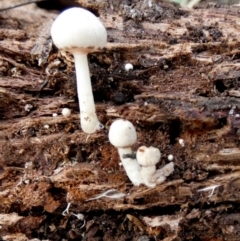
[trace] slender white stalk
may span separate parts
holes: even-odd
[[[88,63],[86,54],[81,52],[74,52],[75,65],[77,80],[77,89],[79,101],[80,111],[81,127],[84,132],[89,134],[93,133],[97,130],[99,130],[102,128],[102,124],[99,121],[96,114],[96,111],[94,102],[92,89],[90,77]]]
[[[208,191],[211,190],[211,193],[206,197],[211,197],[214,193],[215,189],[220,186],[222,185],[213,185],[202,189],[199,189],[198,192]]]
[[[132,154],[132,149],[130,148],[118,148],[118,152],[123,166],[129,179],[130,179],[133,184],[133,185],[138,186],[142,183],[143,183],[142,178],[140,173],[140,169],[141,169],[139,164],[138,163],[136,159],[127,158],[123,158],[124,155],[128,154]]]

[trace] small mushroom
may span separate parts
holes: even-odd
[[[185,145],[185,143],[183,139],[179,139],[179,143],[183,148]]]
[[[169,161],[173,161],[174,157],[172,154],[169,154],[167,158],[168,158]]]
[[[160,161],[161,155],[161,153],[159,149],[154,147],[150,147],[142,146],[138,148],[136,155],[137,160],[139,164],[140,166],[141,164],[141,176],[143,180],[143,183],[148,187],[154,187],[156,186],[156,182],[153,180],[153,176],[156,172],[156,164]]]
[[[142,183],[142,179],[140,173],[140,166],[135,158],[131,158],[132,154],[132,150],[131,146],[136,143],[137,137],[136,131],[135,128],[131,122],[127,120],[119,119],[118,119],[111,124],[109,131],[109,139],[110,143],[118,149],[118,152],[123,166],[127,174],[127,175],[133,184],[133,185],[138,186]]]
[[[102,129],[102,125],[97,118],[93,96],[88,64],[87,58],[87,54],[104,47],[107,42],[107,33],[105,28],[98,18],[90,12],[82,8],[75,7],[66,10],[59,15],[54,22],[51,29],[51,34],[54,44],[60,49],[68,51],[72,53],[74,57],[77,80],[77,87],[80,109],[81,127],[84,132],[89,134],[93,133],[97,130]]]
[[[65,117],[69,117],[71,114],[71,110],[68,108],[63,108],[62,111],[62,115]]]
[[[124,67],[127,72],[130,72],[128,71],[133,70],[133,65],[130,63],[126,63]]]

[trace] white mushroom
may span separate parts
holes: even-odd
[[[154,187],[156,186],[156,182],[153,179],[153,175],[155,174],[156,170],[156,164],[160,161],[161,155],[161,153],[159,149],[154,147],[151,147],[142,146],[137,149],[136,157],[138,162],[141,166],[141,176],[143,180],[143,183],[148,187]]]
[[[168,156],[168,160],[171,161],[173,161],[174,157],[172,154],[169,154]]]
[[[51,30],[51,34],[54,44],[60,49],[68,51],[72,53],[74,57],[77,80],[77,89],[80,108],[81,124],[82,130],[86,133],[90,134],[102,128],[102,125],[97,118],[93,96],[88,64],[87,58],[87,54],[105,46],[107,39],[107,33],[105,28],[98,18],[90,12],[84,9],[75,7],[64,11],[57,17],[52,26]]]
[[[124,67],[127,72],[130,70],[133,70],[133,65],[130,63],[126,63]]]
[[[142,179],[140,173],[140,167],[136,159],[131,157],[132,153],[132,149],[131,146],[136,142],[137,138],[137,136],[135,128],[132,123],[126,120],[121,119],[117,119],[119,120],[114,121],[110,127],[109,132],[109,140],[111,144],[117,148],[118,148],[118,152],[123,166],[127,174],[127,175],[133,184],[133,185],[138,186],[142,183]]]
[[[65,117],[69,117],[71,114],[71,110],[68,108],[63,108],[62,111],[62,115]]]

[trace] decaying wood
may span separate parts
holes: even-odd
[[[0,13],[0,146],[0,235],[3,240],[30,240],[34,238],[54,240],[84,240],[124,240],[239,240],[239,230],[240,214],[238,206],[240,199],[240,154],[239,141],[240,129],[239,52],[240,40],[239,7],[218,7],[214,5],[193,10],[181,9],[173,5],[158,1],[120,1],[84,1],[79,4],[98,14],[108,31],[108,43],[105,49],[90,55],[89,60],[98,117],[106,127],[104,131],[87,136],[79,127],[79,110],[76,92],[74,63],[71,55],[53,47],[50,35],[50,27],[57,13],[46,11],[32,5]],[[110,124],[117,118],[124,118],[133,122],[137,129],[138,141],[133,150],[142,145],[158,147],[162,153],[160,167],[167,163],[169,153],[174,156],[175,171],[163,184],[151,189],[142,186],[133,188],[120,165],[117,151],[110,145],[107,135]],[[92,198],[111,189],[121,194],[120,198]],[[67,118],[61,116],[61,110],[65,107],[71,108],[73,114]],[[126,72],[123,65],[129,62],[133,64],[134,70]],[[84,220],[75,216],[80,213],[84,214]],[[184,139],[184,147],[179,144],[178,139]],[[70,203],[69,212],[65,210]]]

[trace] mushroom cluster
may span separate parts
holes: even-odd
[[[140,172],[140,166],[135,158],[132,158],[132,154],[133,152],[131,147],[136,143],[137,139],[137,134],[135,128],[131,122],[127,120],[119,119],[115,121],[114,121],[110,127],[109,132],[109,139],[110,143],[118,149],[119,156],[123,166],[127,174],[127,175],[133,184],[133,185],[138,186],[142,183],[142,178]]]
[[[96,114],[87,58],[87,54],[102,48],[107,44],[107,33],[105,28],[99,19],[92,13],[82,8],[75,7],[66,10],[59,15],[54,22],[51,29],[51,34],[53,42],[59,49],[68,51],[74,55],[76,73],[77,81],[77,88],[80,110],[81,128],[85,133],[90,134],[103,128],[103,126],[99,121]],[[118,152],[123,166],[131,182],[136,186],[143,184],[149,187],[154,187],[159,183],[163,182],[174,170],[174,164],[171,162],[160,169],[156,171],[156,164],[160,161],[161,153],[159,148],[142,146],[138,149],[136,155],[132,150],[132,146],[137,142],[137,135],[134,125],[129,121],[120,119],[113,122],[109,130],[109,139],[112,145],[118,148]],[[63,109],[62,114],[67,117],[72,113],[69,109]],[[128,71],[133,68],[132,64],[127,63],[125,67],[126,71]]]
[[[102,125],[97,118],[91,84],[88,63],[87,54],[102,48],[107,44],[107,33],[105,28],[99,19],[92,13],[82,8],[75,7],[66,10],[59,15],[54,22],[51,28],[51,34],[53,42],[59,49],[68,51],[74,55],[75,65],[77,80],[77,88],[80,110],[81,127],[84,132],[89,134],[93,133],[97,130],[102,129]]]
[[[139,147],[135,156],[133,153],[132,146],[136,143],[137,139],[137,134],[135,128],[131,122],[127,120],[119,119],[114,121],[110,127],[109,132],[109,139],[110,143],[118,149],[119,156],[126,173],[133,185],[138,186],[141,184],[143,184],[148,187],[154,187],[158,184],[162,183],[174,170],[174,166],[173,161],[164,166],[160,169],[156,171],[156,164],[160,161],[161,153],[159,149],[154,147],[149,147],[143,146]]]

